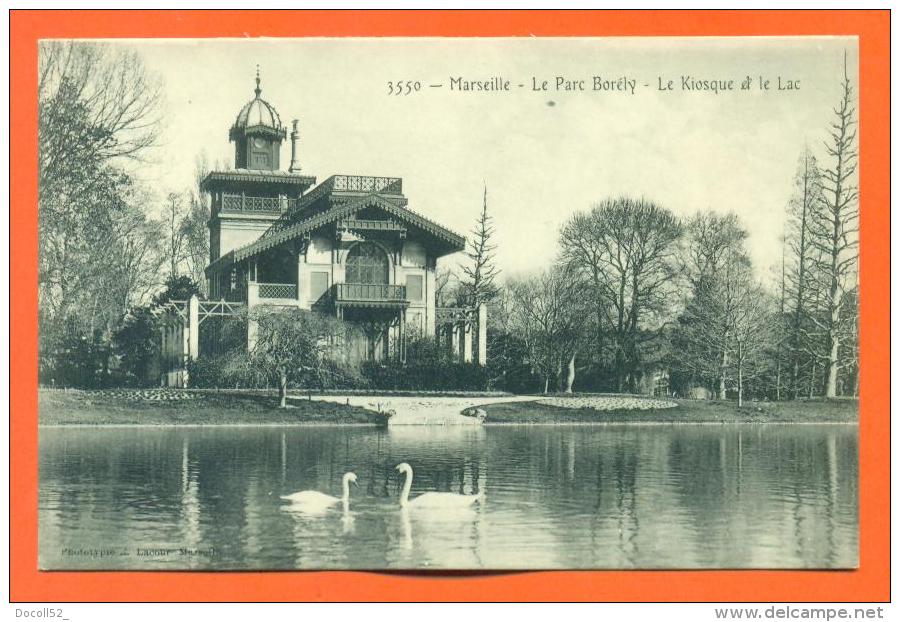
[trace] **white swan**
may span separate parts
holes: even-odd
[[[396,466],[396,470],[406,475],[400,498],[400,508],[465,508],[485,498],[484,492],[477,495],[464,495],[448,492],[426,492],[410,500],[409,495],[413,477],[412,467],[407,463],[402,463]]]
[[[342,477],[342,497],[338,498],[313,490],[300,491],[289,495],[282,495],[281,499],[292,502],[291,508],[309,512],[323,511],[336,504],[342,502],[344,511],[347,512],[349,508],[349,483],[356,485],[357,477],[355,473],[349,472]]]

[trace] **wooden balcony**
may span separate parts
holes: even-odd
[[[406,297],[406,287],[401,285],[352,283],[335,283],[331,289],[331,298],[335,305],[390,307],[403,306],[408,304]]]

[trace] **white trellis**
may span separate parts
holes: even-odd
[[[187,362],[200,357],[200,326],[209,317],[239,317],[243,312],[245,304],[222,300],[216,301],[202,301],[194,294],[189,300],[169,301],[160,305],[152,312],[161,319],[160,334],[161,384],[165,386],[183,387],[187,385]]]

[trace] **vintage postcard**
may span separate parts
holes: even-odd
[[[766,37],[350,38],[41,40],[37,48],[39,419],[38,564],[41,570],[163,570],[856,569],[859,564],[859,127],[859,53],[857,36]]]

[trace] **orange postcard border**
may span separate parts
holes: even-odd
[[[12,10],[10,22],[10,602],[155,601],[610,601],[885,602],[890,600],[890,378],[889,374],[890,136],[890,14],[889,10],[807,11],[154,11]],[[858,35],[859,39],[860,183],[861,209],[861,393],[859,434],[860,568],[853,571],[549,571],[502,574],[479,573],[273,572],[38,572],[37,565],[37,41],[42,38],[376,36],[533,36],[664,36]]]

